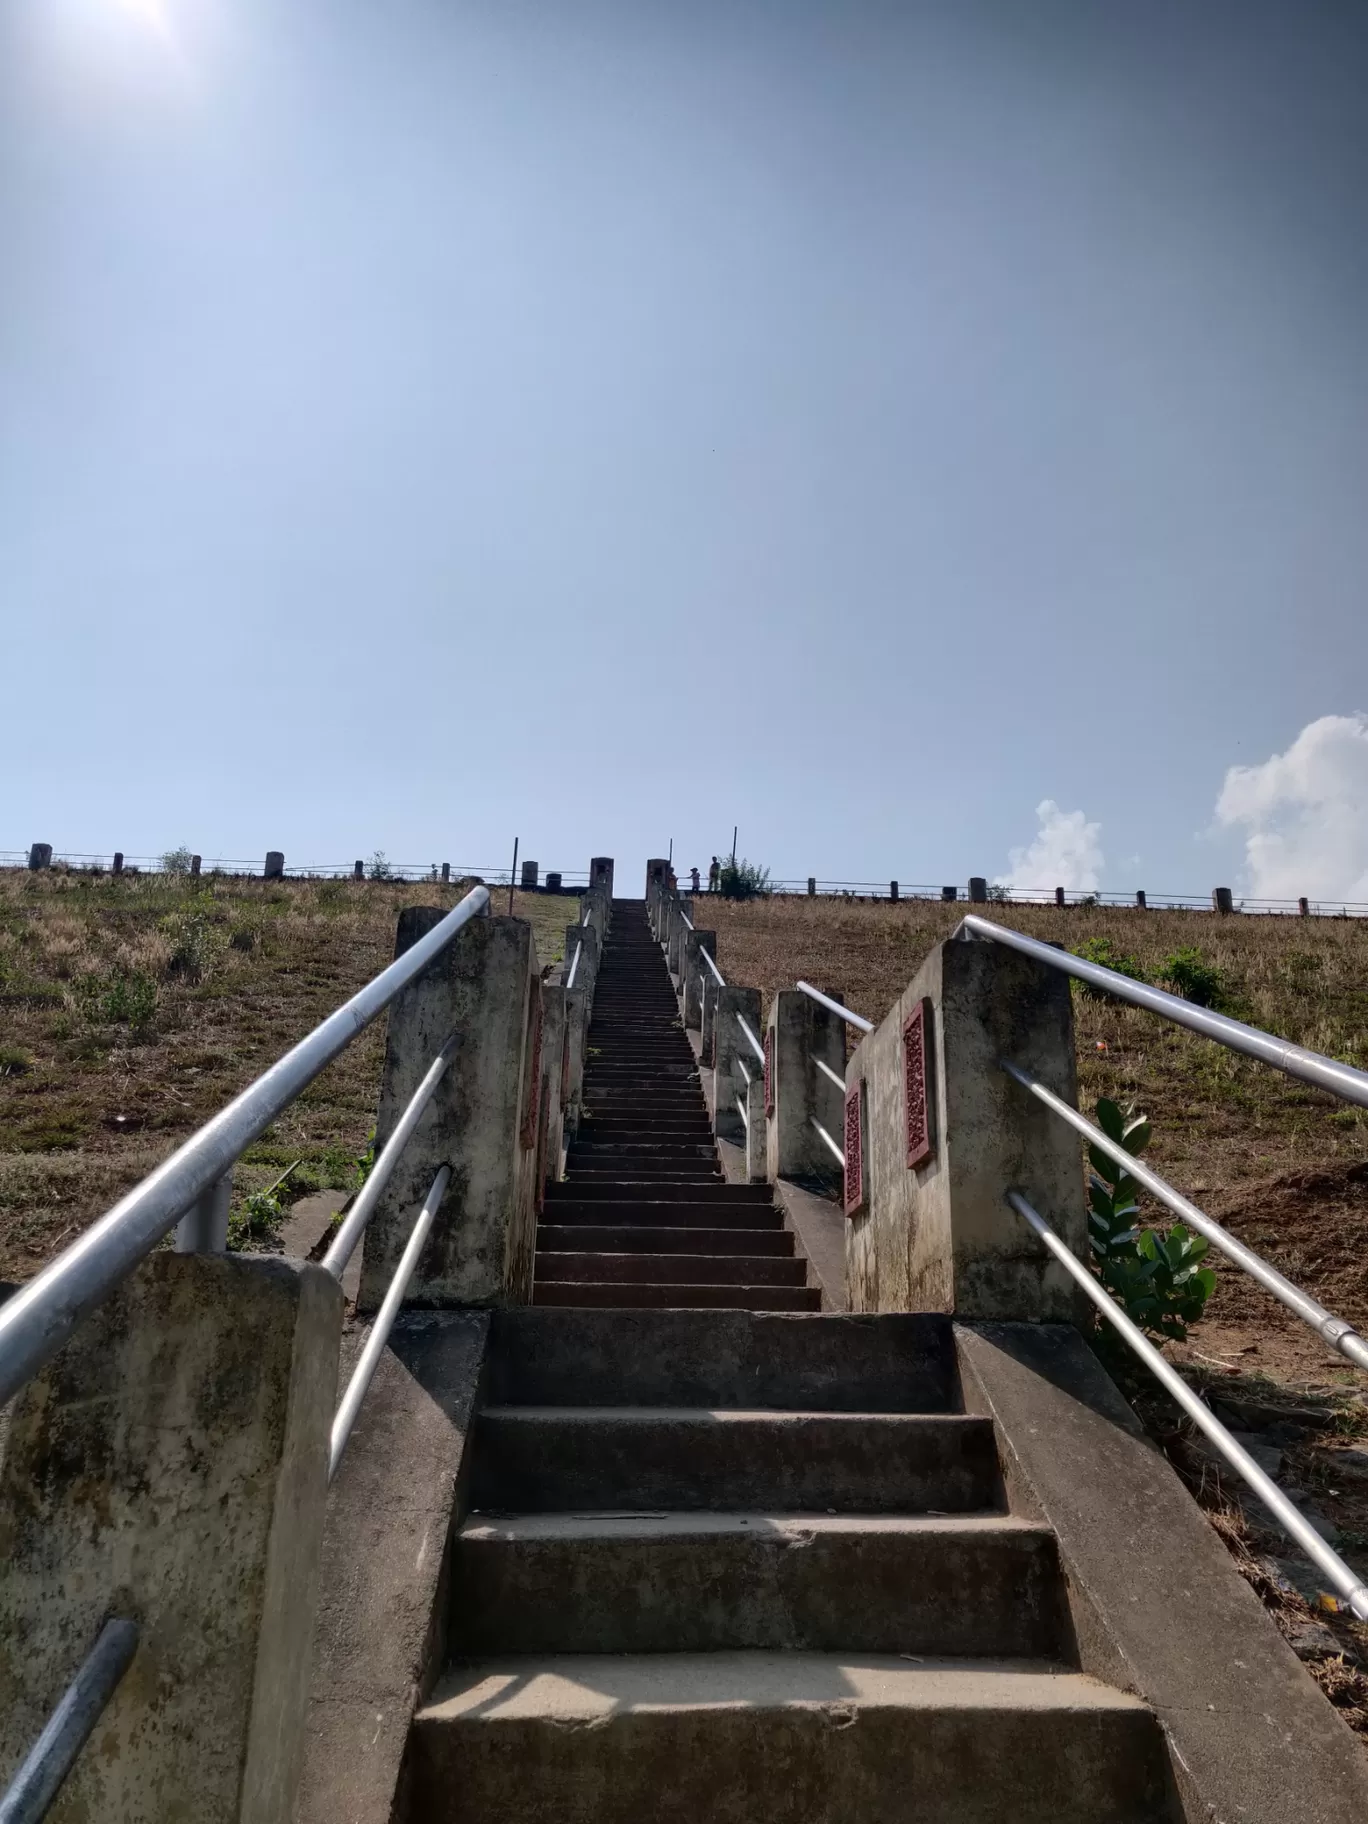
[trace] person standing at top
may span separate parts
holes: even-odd
[[[720,864],[717,858],[714,854],[710,864],[708,880],[708,889],[709,893],[718,891],[720,881]]]
[[[690,869],[691,883],[691,890],[696,896],[700,889],[700,870],[695,866]]]

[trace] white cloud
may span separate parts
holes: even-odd
[[[1072,891],[1093,891],[1099,887],[1101,870],[1105,864],[1100,844],[1101,823],[1088,821],[1083,810],[1064,812],[1049,798],[1035,808],[1040,827],[1030,847],[1011,849],[1007,874],[998,877],[998,883],[1029,889],[1049,889],[1061,886]]]
[[[1216,805],[1216,817],[1223,826],[1244,826],[1249,894],[1253,897],[1292,898],[1305,894],[1311,898],[1368,901],[1368,715],[1324,716],[1306,726],[1286,751],[1256,765],[1230,767]]]

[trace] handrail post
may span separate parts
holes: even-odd
[[[677,984],[682,976],[684,943],[692,928],[693,899],[676,897],[671,902],[671,913],[666,939],[666,961],[671,976]]]
[[[384,1144],[449,1033],[458,1032],[462,1041],[377,1204],[365,1234],[358,1311],[377,1311],[436,1171],[445,1163],[453,1169],[450,1185],[409,1292],[410,1303],[473,1306],[529,1300],[535,1240],[535,1190],[538,1080],[533,1065],[540,1024],[540,984],[531,927],[519,918],[474,919],[395,1001],[390,1008],[376,1136],[377,1147]],[[410,907],[400,913],[396,950],[400,954],[420,939],[437,913],[433,907]]]
[[[217,1180],[194,1202],[178,1224],[175,1233],[175,1251],[182,1253],[220,1253],[226,1251],[233,1176],[231,1170]]]
[[[329,1435],[336,1389],[344,1295],[323,1267],[273,1257],[155,1252],[92,1313],[17,1399],[0,1479],[0,1691],[0,1770],[18,1766],[111,1614],[139,1625],[137,1654],[64,1783],[54,1817],[131,1818],[166,1824],[185,1815],[255,1824],[289,1824],[302,1759],[313,1618],[319,1583]]]
[[[746,1129],[736,1105],[737,1086],[741,1082],[735,1066],[738,1056],[745,1062],[748,1073],[753,1077],[758,1073],[754,1056],[738,1025],[737,1014],[747,1019],[754,1031],[760,1026],[760,992],[752,988],[729,985],[718,989],[715,1017],[714,1078],[714,1129],[717,1137],[741,1145],[745,1145]]]
[[[710,970],[705,966],[701,973],[700,1032],[701,1062],[706,1067],[711,1067],[715,1062],[717,1008],[720,985]]]
[[[767,1169],[769,1178],[809,1178],[833,1181],[840,1173],[813,1123],[818,1121],[828,1134],[839,1136],[843,1119],[843,1092],[833,1078],[844,1080],[846,1056],[845,1026],[839,1016],[796,989],[784,989],[773,995],[765,1038],[769,1084],[769,1118],[767,1124]]]
[[[846,1066],[847,1237],[846,1276],[851,1311],[944,1311],[968,1319],[1075,1321],[1082,1307],[1069,1277],[1002,1203],[1004,1187],[1014,1185],[1049,1213],[1065,1244],[1081,1257],[1086,1249],[1086,1209],[1077,1140],[1037,1100],[1023,1095],[997,1065],[999,1056],[1011,1056],[1069,1102],[1076,1098],[1073,1016],[1067,979],[1049,966],[1004,945],[950,941],[939,943],[877,1029],[863,1037]]]
[[[702,959],[703,952],[716,958],[716,935],[715,931],[695,929],[686,933],[682,962],[682,1016],[685,1027],[694,1030],[701,1030],[704,989],[704,977],[712,977]]]
[[[545,982],[541,984],[542,1018],[540,1109],[537,1137],[536,1191],[538,1213],[542,1205],[546,1181],[560,1178],[568,1079],[567,1060],[569,997],[574,991],[567,991],[561,984]]]

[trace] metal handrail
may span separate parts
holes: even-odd
[[[134,1657],[139,1638],[139,1625],[129,1619],[112,1619],[107,1622],[0,1800],[0,1824],[40,1824]]]
[[[432,1099],[459,1042],[459,1035],[453,1031],[446,1041],[404,1110],[393,1132],[374,1161],[366,1180],[321,1262],[324,1268],[340,1280],[347,1264],[370,1219],[371,1215],[423,1113]]]
[[[865,1019],[817,989],[807,982],[801,979],[796,982],[797,989],[863,1032],[868,1033],[874,1031],[874,1023]]]
[[[451,1176],[451,1168],[444,1164],[438,1171],[421,1208],[359,1358],[335,1414],[330,1437],[329,1483],[334,1478],[356,1419],[429,1234]]]
[[[1054,969],[1105,990],[1108,994],[1176,1022],[1235,1051],[1255,1058],[1362,1107],[1368,1107],[1368,1074],[1225,1015],[1196,1006],[1181,997],[1153,987],[976,915],[967,915],[962,924],[974,936],[986,938],[1015,949]]]
[[[738,1095],[736,1098],[736,1105],[740,1113],[743,1124],[748,1132],[750,1127],[750,1118],[745,1103],[745,1099]]]
[[[693,931],[695,928],[691,920],[683,910],[682,905],[679,905],[679,916],[687,929]]]
[[[816,1066],[844,1095],[846,1086],[843,1078],[821,1059],[814,1055],[811,1060]]]
[[[478,886],[422,938],[318,1026],[190,1138],[0,1309],[0,1405],[9,1399],[60,1348],[82,1317],[109,1294],[140,1262],[202,1194],[223,1177],[240,1155],[351,1041],[375,1019],[490,902],[488,888]]]
[[[763,1064],[765,1059],[764,1048],[750,1027],[744,1016],[737,1012],[736,1016],[737,1022],[759,1061]]]
[[[1116,1162],[1157,1199],[1221,1251],[1322,1337],[1328,1344],[1363,1369],[1368,1369],[1368,1344],[1347,1321],[1338,1318],[1237,1239],[1140,1160],[1131,1155],[1073,1107],[1024,1070],[1004,1059],[999,1061],[1001,1068],[1058,1116]]]
[[[1359,1618],[1368,1621],[1368,1588],[1340,1558],[1149,1341],[1104,1288],[1101,1282],[1081,1263],[1020,1192],[1009,1189],[1005,1200],[1025,1221],[1132,1350],[1158,1378],[1167,1391],[1265,1505],[1281,1527],[1317,1565]]]
[[[747,1069],[743,1059],[738,1053],[733,1060],[736,1070],[740,1075],[748,1088],[753,1080],[751,1074]]]
[[[845,1156],[843,1150],[835,1141],[824,1126],[812,1116],[811,1120],[812,1125],[837,1161],[844,1167],[845,1163]]]
[[[583,942],[577,943],[568,975],[565,980],[565,987],[569,989],[573,988],[583,948]]]
[[[727,986],[725,979],[712,955],[705,949],[700,948],[700,954],[710,969],[719,987]]]

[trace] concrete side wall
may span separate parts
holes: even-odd
[[[365,1234],[359,1310],[378,1308],[420,1205],[440,1164],[450,1163],[453,1178],[410,1291],[410,1303],[487,1304],[529,1297],[535,1232],[534,1148],[522,1146],[521,1117],[528,1085],[531,999],[539,991],[530,925],[503,917],[471,920],[448,948],[391,1006],[376,1138],[383,1144],[442,1044],[454,1029],[461,1036],[456,1054],[382,1196]],[[397,953],[407,949],[442,914],[439,908],[408,908],[401,914]]]
[[[1081,1309],[1073,1284],[1003,1201],[1008,1187],[1023,1190],[1077,1254],[1086,1248],[1086,1206],[1079,1144],[1071,1131],[1016,1085],[997,1067],[1000,1056],[1016,1060],[1071,1103],[1076,1097],[1072,1012],[1067,978],[999,945],[952,940],[938,945],[880,1026],[860,1042],[846,1069],[847,1090],[864,1081],[869,1104],[864,1160],[869,1189],[868,1209],[851,1220],[847,1244],[847,1282],[852,1311],[950,1311],[969,1318],[1039,1318],[1072,1322]],[[923,1008],[931,1152],[924,1162],[910,1167],[904,1027],[919,1005]]]
[[[391,1334],[329,1496],[324,1538],[322,1583],[314,1630],[314,1665],[297,1824],[389,1824],[410,1721],[445,1659],[444,1625],[451,1540],[466,1511],[470,1437],[484,1368],[489,1319],[485,1312],[405,1312]],[[369,1327],[358,1324],[346,1342],[347,1366],[359,1354]]]
[[[137,1654],[47,1816],[59,1824],[121,1819],[288,1824],[300,1768],[342,1312],[341,1288],[322,1268],[285,1260],[157,1252],[97,1310],[16,1402],[0,1480],[0,1778],[8,1781],[109,1616],[132,1618],[142,1629]]]
[[[729,985],[718,990],[715,1020],[716,1043],[714,1052],[716,1105],[714,1111],[714,1129],[717,1137],[745,1146],[746,1130],[737,1106],[737,1097],[744,1093],[744,1084],[736,1066],[737,1057],[744,1059],[748,1073],[754,1078],[759,1070],[759,1063],[736,1022],[738,1013],[748,1021],[753,1031],[758,1031],[761,1004],[758,990]]]
[[[1137,1420],[1078,1332],[1070,1326],[1022,1324],[955,1325],[965,1410],[993,1418],[1013,1512],[1048,1522],[1057,1536],[1081,1666],[1108,1684],[1135,1691],[1153,1707],[1162,1725],[1186,1824],[1247,1820],[1254,1824],[1359,1824],[1368,1816],[1368,1759],[1311,1681],[1178,1478],[1143,1435]]]

